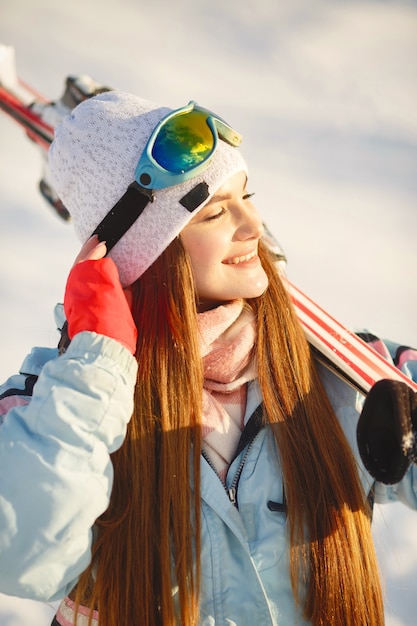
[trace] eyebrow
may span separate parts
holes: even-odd
[[[229,193],[222,196],[223,195],[218,195],[216,194],[211,197],[210,202],[218,202],[226,199],[231,197],[232,193]],[[248,181],[248,177],[246,175],[245,177],[245,181],[242,190],[243,192],[245,189]]]
[[[222,201],[231,197],[231,196],[230,192],[229,194],[219,195],[215,195],[210,199],[210,203],[213,203]]]

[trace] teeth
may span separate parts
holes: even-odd
[[[238,264],[250,260],[256,256],[256,251],[253,252],[248,254],[244,256],[236,257],[232,258],[227,261],[228,264]]]

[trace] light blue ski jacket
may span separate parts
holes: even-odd
[[[58,358],[56,350],[35,348],[23,364],[20,374],[11,378],[0,388],[2,421],[0,429],[0,591],[7,594],[42,600],[57,600],[67,595],[90,561],[93,522],[107,507],[112,485],[112,469],[109,454],[121,445],[133,407],[133,392],[137,369],[135,360],[126,349],[113,340],[85,331],[74,338],[66,353]],[[306,624],[296,612],[288,574],[286,525],[279,457],[269,427],[263,427],[251,438],[229,468],[226,490],[204,457],[201,462],[202,556],[201,626],[290,626]],[[331,401],[355,453],[365,489],[370,490],[372,480],[361,464],[356,445],[356,425],[360,410],[357,394],[327,370],[322,370],[322,376]],[[393,486],[376,485],[376,502],[399,500],[417,510],[417,469],[414,465],[400,484]],[[246,422],[262,402],[257,385],[253,382],[249,387]],[[417,364],[406,361],[402,368],[417,378]],[[30,401],[32,376],[39,376]]]

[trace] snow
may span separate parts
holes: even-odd
[[[417,202],[417,1],[407,0],[265,0],[193,2],[189,0],[138,2],[131,0],[75,0],[71,3],[61,0],[0,0],[0,42],[15,46],[20,76],[53,99],[60,95],[66,74],[88,73],[99,81],[171,106],[181,106],[192,98],[228,119],[244,135],[244,151],[251,168],[250,187],[267,224],[280,240],[289,258],[288,272],[292,280],[338,319],[354,329],[367,327],[381,336],[416,346],[415,289]],[[0,116],[0,176],[0,295],[1,381],[16,371],[31,345],[55,345],[57,338],[51,309],[61,299],[65,277],[79,247],[71,228],[54,215],[36,191],[41,169],[39,153],[12,122]],[[378,507],[375,514],[375,538],[386,588],[388,626],[412,626],[417,612],[417,543],[414,514],[401,505]],[[0,626],[48,625],[54,610],[47,605],[0,596]]]

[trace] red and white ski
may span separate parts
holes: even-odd
[[[28,137],[40,147],[43,158],[43,173],[39,185],[40,192],[59,217],[67,221],[71,218],[69,213],[56,193],[49,179],[49,169],[47,163],[47,152],[53,139],[55,126],[78,104],[84,100],[109,89],[95,81],[87,75],[70,76],[66,78],[63,94],[56,100],[50,101],[18,77],[15,64],[15,56],[13,47],[0,45],[0,108],[20,125],[25,130]]]
[[[393,365],[356,335],[337,321],[290,282],[286,281],[291,298],[307,338],[315,353],[317,359],[348,383],[365,395],[377,381],[386,378],[399,380],[409,385],[413,390],[417,391],[417,384],[412,381]],[[0,109],[9,115],[24,128],[30,138],[38,144],[45,154],[53,138],[53,128],[62,116],[70,111],[76,103],[108,88],[102,86],[86,76],[67,78],[65,95],[56,102],[50,102],[30,87],[17,78],[14,62],[14,49],[0,45]],[[269,243],[272,250],[277,253],[277,264],[285,258],[274,238],[270,236]],[[52,196],[49,200],[56,208],[59,202],[52,188],[47,187]],[[40,189],[46,196],[45,189]]]
[[[18,78],[15,71],[15,66],[14,49],[9,46],[0,46],[0,109],[9,115],[24,128],[28,136],[34,141],[43,149],[47,151],[52,140],[54,130],[52,126],[41,119],[40,115],[32,110],[32,106],[34,101],[46,103],[46,99]]]
[[[336,320],[314,302],[293,284],[287,281],[289,293],[304,330],[307,339],[317,355],[318,360],[329,367],[365,395],[377,381],[383,379],[395,379],[406,383],[417,393],[417,384],[415,383],[359,337]]]

